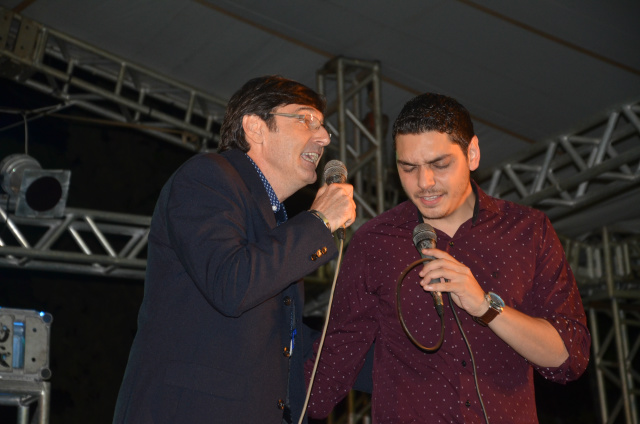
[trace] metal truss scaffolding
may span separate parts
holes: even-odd
[[[354,186],[354,196],[359,212],[359,223],[383,212],[385,208],[385,194],[383,160],[385,122],[381,110],[380,85],[380,63],[340,57],[336,57],[328,62],[317,74],[318,91],[328,99],[328,103],[325,120],[333,134],[339,141],[331,144],[327,159],[339,159],[346,165],[349,174],[348,179]]]
[[[206,150],[216,144],[217,130],[224,115],[226,100],[202,92],[185,84],[173,80],[96,48],[78,40],[28,19],[0,6],[0,76],[18,81],[34,89],[57,98],[66,106],[77,106],[112,121],[132,126],[164,140],[194,151]]]
[[[18,408],[17,413],[17,424],[50,424],[49,414],[51,394],[51,383],[44,381],[1,380],[0,383],[0,405],[5,406],[14,406]]]
[[[149,217],[67,208],[62,218],[30,218],[14,216],[0,207],[0,218],[3,229],[0,233],[0,266],[36,270],[43,270],[139,279],[143,279],[146,267],[147,240],[151,218]]]
[[[619,106],[602,117],[582,127],[578,131],[536,144],[529,149],[493,169],[478,173],[475,177],[491,196],[503,198],[544,210],[551,220],[559,219],[573,210],[594,204],[640,183],[640,103],[636,101]],[[481,184],[491,177],[488,186]]]
[[[604,227],[600,236],[596,235],[588,242],[564,241],[565,251],[578,281],[583,302],[588,314],[589,325],[592,338],[592,362],[595,366],[601,418],[601,423],[638,423],[638,402],[640,392],[640,235],[616,232]]]
[[[317,90],[326,97],[328,102],[324,117],[325,123],[332,134],[332,141],[323,157],[323,162],[333,159],[338,159],[344,163],[348,171],[348,182],[354,185],[354,197],[358,212],[356,221],[348,230],[348,235],[369,219],[381,213],[386,209],[397,204],[398,190],[393,178],[386,179],[386,175],[396,175],[395,171],[389,172],[384,167],[383,161],[388,119],[381,112],[380,65],[378,61],[367,61],[342,57],[336,57],[326,63],[323,68],[317,71]],[[325,315],[328,302],[328,290],[306,302],[304,312],[305,316],[321,317]],[[319,283],[323,291],[334,275],[337,263],[332,261],[305,279],[309,283]]]

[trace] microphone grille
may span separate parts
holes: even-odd
[[[339,183],[345,183],[347,180],[347,169],[345,165],[341,161],[337,160],[331,160],[325,165],[324,172],[324,179],[326,184]]]
[[[429,240],[434,248],[437,240],[437,236],[432,226],[426,223],[420,223],[414,228],[413,233],[413,241],[415,246],[418,246],[422,243]]]

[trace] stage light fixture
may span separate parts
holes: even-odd
[[[6,157],[0,162],[0,186],[9,197],[9,208],[13,210],[16,216],[39,218],[56,217],[63,217],[67,199],[71,170],[44,170],[36,159],[26,154],[14,154]]]

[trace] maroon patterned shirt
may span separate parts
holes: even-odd
[[[373,370],[372,417],[374,423],[485,423],[475,384],[471,357],[453,316],[447,294],[443,293],[445,304],[445,322],[444,343],[436,353],[425,353],[414,346],[402,329],[396,310],[396,289],[398,277],[406,267],[421,257],[412,241],[412,230],[420,222],[418,209],[409,200],[364,224],[350,242],[337,283],[329,326],[308,409],[310,417],[324,417],[349,392],[371,345],[375,341]],[[585,370],[589,359],[590,337],[583,308],[574,277],[565,258],[563,249],[547,217],[540,211],[488,196],[474,183],[476,202],[473,218],[463,224],[452,238],[437,229],[437,248],[447,252],[470,269],[485,292],[492,291],[500,295],[507,305],[531,316],[547,319],[558,331],[569,353],[569,358],[558,368],[543,368],[530,363],[494,334],[490,328],[480,326],[462,309],[455,307],[475,359],[480,391],[490,423],[537,423],[534,389],[533,369],[549,380],[562,383],[578,378]],[[441,325],[430,295],[418,285],[420,266],[416,266],[403,280],[401,294],[402,315],[412,335],[424,346],[434,346],[438,340]],[[313,366],[312,358],[306,365],[307,383]]]

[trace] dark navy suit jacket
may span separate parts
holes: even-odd
[[[322,222],[308,212],[302,212],[278,227],[263,183],[244,153],[234,150],[219,154],[198,154],[180,167],[163,188],[153,216],[149,237],[147,270],[144,297],[138,320],[138,328],[117,402],[114,423],[265,423],[282,424],[283,411],[278,404],[280,400],[287,402],[288,386],[293,419],[297,423],[305,396],[302,347],[305,343],[301,320],[304,294],[301,279],[334,257],[337,251],[333,238]],[[287,358],[285,348],[289,349],[294,326],[297,332],[293,354]]]

